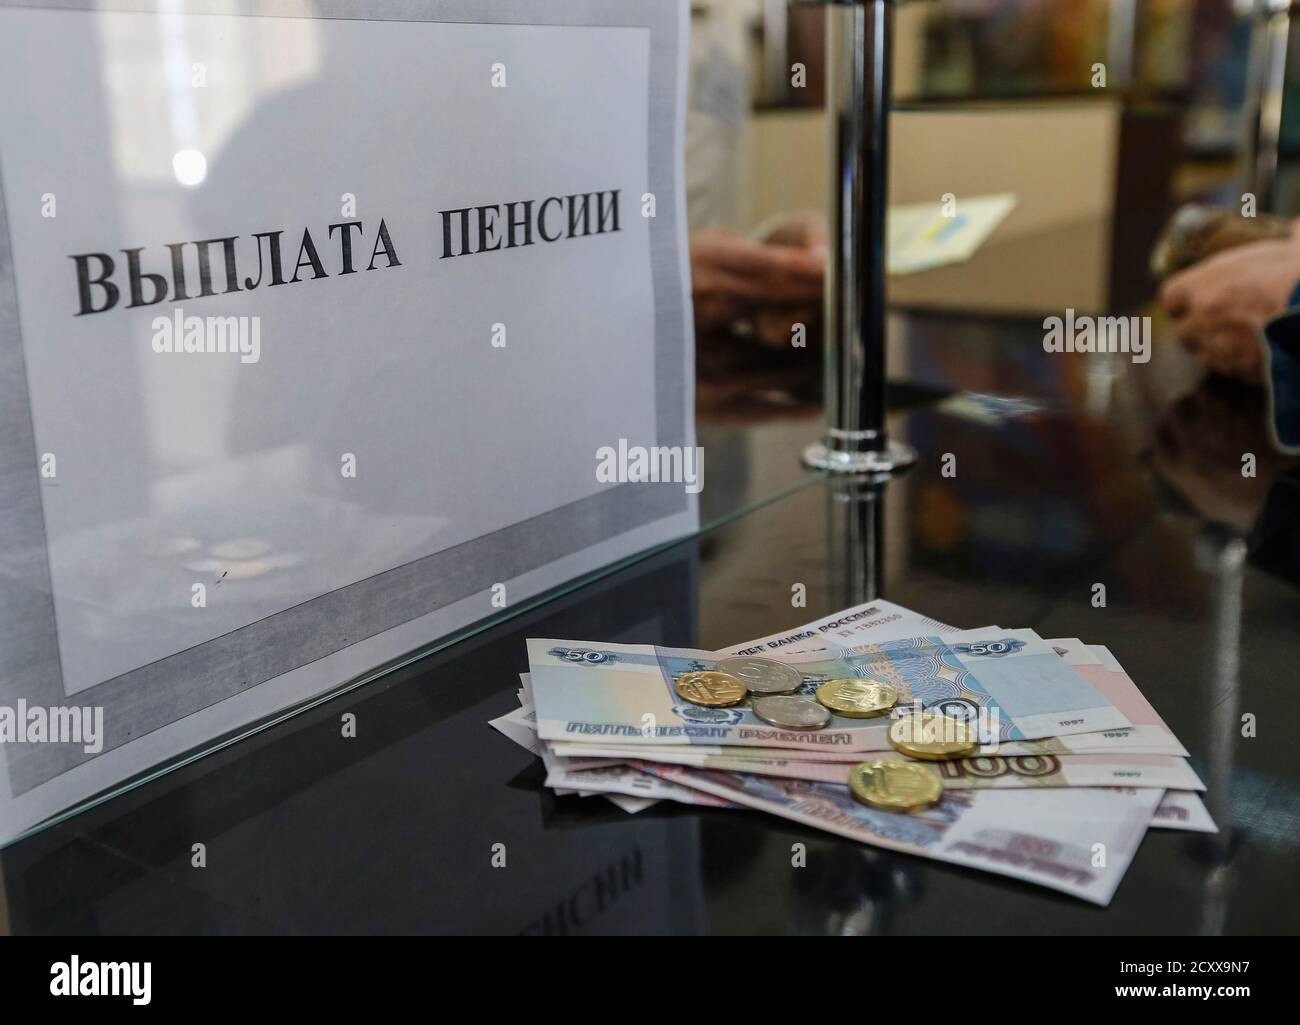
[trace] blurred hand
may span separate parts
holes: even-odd
[[[1259,515],[1276,476],[1297,462],[1276,452],[1268,437],[1259,392],[1228,381],[1209,379],[1169,408],[1157,428],[1152,455],[1155,470],[1201,515],[1214,522],[1229,525],[1246,535]],[[1242,476],[1242,457],[1249,452],[1257,457],[1255,477]]]
[[[1169,278],[1160,291],[1160,303],[1173,318],[1175,330],[1181,343],[1204,369],[1215,374],[1259,384],[1264,370],[1260,333],[1266,322],[1286,309],[1290,295],[1300,281],[1300,237],[1294,228],[1291,239],[1250,243],[1215,255]]]
[[[773,346],[790,345],[794,324],[812,322],[820,313],[826,257],[825,232],[816,216],[799,215],[783,220],[762,242],[726,229],[707,229],[691,235],[692,281],[697,326],[702,333],[730,328],[736,321],[749,321],[762,344]]]

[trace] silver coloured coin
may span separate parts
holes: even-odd
[[[804,697],[792,696],[770,696],[753,699],[752,709],[757,717],[774,726],[794,730],[815,730],[825,726],[832,720],[830,711],[817,702]]]
[[[803,679],[802,674],[791,666],[766,658],[747,656],[736,656],[724,659],[717,664],[716,669],[738,677],[743,680],[752,694],[790,694],[799,688]]]

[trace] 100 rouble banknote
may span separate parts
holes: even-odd
[[[946,790],[1055,788],[1109,786],[1204,790],[1204,784],[1184,759],[1169,756],[1130,754],[1097,754],[1093,755],[985,756],[936,762],[925,767],[936,774]],[[643,761],[848,785],[855,762],[821,762],[779,757],[773,754],[750,755],[745,748],[725,749],[719,754],[665,752],[651,745],[632,751],[611,746],[591,756],[628,760],[640,767]],[[893,752],[871,752],[871,760],[910,761],[906,756]]]
[[[644,800],[665,799],[686,803],[761,810],[864,843],[1001,874],[1045,886],[1103,905],[1110,901],[1163,795],[1160,789],[1118,791],[1078,789],[1053,793],[1021,792],[1013,803],[1002,800],[1009,792],[947,792],[939,805],[916,815],[876,811],[857,803],[843,784],[782,779],[642,762],[598,768],[591,763],[551,758],[546,786],[603,792],[614,799],[640,799],[634,808],[640,810]],[[526,708],[492,724],[522,746],[541,753],[529,729],[534,721]]]
[[[1101,905],[1108,904],[1141,841],[1163,794],[1159,789],[1118,790],[1099,788],[1079,788],[1062,791],[947,791],[939,805],[915,814],[877,811],[854,800],[847,786],[647,763],[643,769],[663,779],[739,804],[868,844],[992,872],[1043,885]]]
[[[664,753],[679,753],[692,759],[686,765],[699,765],[698,758],[712,754],[738,759],[767,759],[787,752],[745,747],[640,747],[592,744],[557,744],[539,741],[536,735],[536,720],[531,701],[531,682],[528,674],[522,674],[519,698],[524,706],[492,722],[493,726],[533,753],[548,753],[546,785],[558,793],[579,792],[593,778],[589,774],[595,769],[618,770],[600,774],[600,792],[615,801],[620,795],[645,794],[647,773],[626,763],[632,758],[665,762]],[[1170,789],[1165,792],[1151,823],[1153,827],[1214,833],[1218,830],[1198,794],[1191,790]],[[673,792],[660,795],[678,803],[732,807],[739,806],[703,792],[678,786]],[[835,760],[848,763],[843,770],[860,760],[862,756],[835,753]],[[643,810],[645,803],[657,803],[651,798],[623,798],[638,801],[635,810]],[[801,764],[812,752],[788,752],[797,756]],[[1134,785],[1132,779],[1114,779],[1110,782]],[[1196,787],[1203,789],[1199,779],[1192,775]],[[567,750],[580,757],[565,757]]]

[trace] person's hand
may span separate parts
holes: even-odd
[[[824,239],[817,237],[815,219],[793,218],[779,226],[762,242],[726,229],[708,229],[691,235],[692,280],[697,326],[703,331],[723,329],[742,319],[750,319],[761,342],[771,345],[789,345],[795,323],[808,323],[820,311],[826,258]]]
[[[824,258],[828,245],[828,227],[825,214],[813,211],[800,211],[782,214],[764,223],[758,232],[759,237],[766,243],[820,252]]]
[[[1300,281],[1300,237],[1293,232],[1291,239],[1250,243],[1218,254],[1169,278],[1160,291],[1160,303],[1173,319],[1178,339],[1200,365],[1213,374],[1259,383],[1263,372],[1263,356],[1260,332],[1266,322],[1286,309],[1290,295]]]

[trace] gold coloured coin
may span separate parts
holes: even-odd
[[[675,680],[675,688],[679,696],[690,703],[706,707],[725,707],[736,704],[745,698],[748,692],[742,680],[732,674],[715,671],[702,671],[682,674]]]
[[[978,735],[973,727],[950,717],[931,712],[924,712],[895,719],[889,730],[889,740],[894,749],[909,757],[924,760],[936,761],[967,757],[976,753],[979,748]]]
[[[889,684],[861,678],[843,678],[831,680],[818,687],[816,694],[818,702],[837,715],[852,718],[870,718],[884,715],[896,705],[899,697],[897,689]]]
[[[942,798],[943,786],[937,774],[927,767],[911,762],[877,760],[856,765],[850,771],[849,783],[854,796],[863,803],[882,810],[912,812],[932,806]]]

